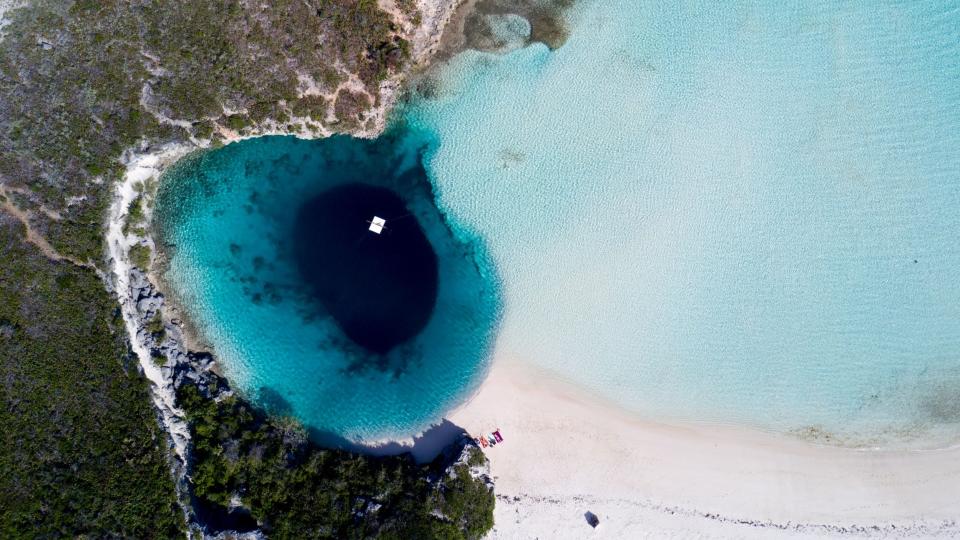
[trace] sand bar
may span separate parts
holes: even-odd
[[[499,427],[506,441],[488,451],[498,496],[494,537],[505,538],[772,537],[877,536],[886,537],[960,537],[960,448],[933,450],[861,450],[817,445],[780,435],[740,427],[713,425],[665,425],[643,420],[536,369],[500,354],[475,397],[447,417],[475,435]],[[583,516],[589,510],[599,517],[600,525],[592,530]]]

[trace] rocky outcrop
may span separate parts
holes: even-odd
[[[116,293],[131,341],[132,352],[139,360],[140,369],[150,381],[159,419],[170,437],[173,470],[185,516],[192,532],[200,536],[218,538],[260,538],[260,531],[239,532],[213,523],[230,523],[207,513],[196,505],[190,490],[191,445],[189,428],[176,399],[178,388],[194,386],[205,399],[220,400],[233,393],[226,380],[218,374],[216,361],[210,353],[190,351],[191,335],[183,320],[176,317],[177,307],[171,304],[152,279],[143,263],[130,255],[137,249],[148,252],[148,260],[154,259],[155,246],[148,234],[132,232],[126,226],[132,205],[142,195],[142,185],[157,180],[166,168],[191,151],[210,146],[215,137],[191,136],[189,141],[153,147],[144,144],[124,155],[127,172],[117,189],[109,215],[107,235],[109,271],[107,287]],[[471,519],[455,515],[442,505],[445,500],[460,496],[464,486],[484,486],[481,492],[493,499],[488,462],[472,440],[465,436],[445,450],[431,476],[431,482],[437,494],[438,515],[453,522],[473,523]],[[454,0],[420,0],[417,5],[422,16],[417,20],[404,20],[405,35],[413,45],[412,58],[415,64],[424,64],[435,51],[444,27],[458,2]],[[310,138],[329,136],[333,131],[321,122],[295,121],[279,122],[266,118],[246,125],[242,132],[214,122],[218,138],[224,142],[265,135],[284,134]],[[354,135],[372,137],[384,129],[388,109],[394,104],[404,73],[397,73],[381,82],[378,96],[371,96],[372,106],[357,123]],[[318,94],[327,105],[335,108],[340,91],[369,91],[350,77],[337,86],[336,94]],[[363,511],[377,513],[378,503],[372,501]],[[155,109],[153,101],[148,100],[148,112]],[[297,120],[297,115],[288,110],[290,119]],[[146,209],[146,226],[151,216]],[[307,87],[304,95],[312,95]]]
[[[465,467],[469,472],[471,479],[484,485],[492,492],[494,485],[491,475],[489,461],[481,449],[474,440],[464,433],[459,439],[445,448],[435,463],[440,465],[438,472],[431,480],[435,484],[442,483],[443,479],[453,478]]]
[[[490,474],[489,461],[473,440],[464,434],[457,442],[447,447],[435,462],[435,473],[430,479],[432,493],[430,499],[432,516],[454,528],[465,538],[481,538],[493,525],[493,510],[495,503],[494,486]]]
[[[146,347],[153,362],[160,366],[163,378],[169,385],[168,389],[174,392],[184,384],[191,384],[197,387],[202,395],[209,399],[214,399],[226,392],[230,391],[224,379],[214,373],[215,361],[210,353],[187,350],[180,320],[176,319],[168,321],[160,314],[165,305],[164,295],[152,284],[144,272],[134,267],[130,272],[131,277],[130,289],[139,323],[136,339]]]

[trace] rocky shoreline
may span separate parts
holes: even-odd
[[[116,295],[130,340],[130,349],[139,362],[140,370],[150,383],[150,389],[159,422],[169,437],[171,471],[176,483],[178,497],[190,530],[194,532],[202,532],[202,526],[198,523],[189,498],[187,467],[189,456],[189,431],[182,412],[176,406],[174,371],[200,373],[201,366],[185,347],[174,325],[164,322],[164,330],[169,332],[162,340],[147,330],[147,326],[160,312],[164,304],[164,297],[150,282],[145,273],[130,261],[130,248],[135,245],[153,245],[148,236],[130,235],[124,232],[130,208],[136,195],[134,185],[162,172],[164,165],[174,162],[192,149],[188,146],[178,146],[129,157],[127,161],[127,172],[122,183],[118,185],[110,211],[107,230],[108,266],[110,271],[106,278],[107,289]],[[155,352],[163,351],[167,360],[162,366],[153,360]]]
[[[130,340],[130,347],[150,385],[159,420],[169,437],[171,453],[171,468],[177,483],[179,499],[191,531],[204,536],[237,536],[259,539],[261,532],[212,531],[198,516],[190,490],[191,439],[184,411],[177,406],[177,391],[186,385],[194,386],[203,398],[218,401],[234,394],[219,369],[215,359],[178,301],[164,294],[165,285],[159,272],[164,262],[164,251],[154,243],[151,233],[152,201],[162,174],[188,154],[214,147],[214,138],[225,144],[259,136],[284,135],[313,139],[331,136],[334,123],[315,124],[305,118],[283,123],[268,118],[241,132],[216,124],[213,137],[152,146],[144,144],[123,154],[127,172],[116,187],[107,222],[108,272],[105,278],[107,288],[116,295]],[[413,11],[401,9],[391,0],[381,0],[378,5],[393,18],[399,35],[410,42],[410,63],[406,69],[384,80],[376,96],[370,96],[373,106],[350,133],[356,137],[374,138],[384,130],[406,79],[423,75],[434,61],[443,61],[470,44],[463,36],[464,21],[482,8],[481,14],[505,9],[495,1],[451,0],[417,0]],[[463,437],[443,450],[441,460],[446,477],[478,451],[471,439]],[[331,94],[320,93],[309,83],[303,95],[318,95],[332,103],[341,90],[354,93],[366,91],[350,76]],[[493,490],[488,461],[484,458],[484,465],[469,465],[470,476]],[[166,118],[150,102],[151,89],[145,88],[141,99],[143,106],[162,122],[174,124],[178,121]],[[141,227],[130,227],[131,211],[135,204],[143,222]],[[391,448],[408,448],[402,444],[391,444]],[[438,482],[443,479],[435,476],[430,482]]]
[[[169,438],[171,472],[176,480],[178,497],[190,530],[204,537],[263,538],[261,531],[213,530],[200,516],[190,489],[191,439],[184,411],[177,406],[177,391],[188,385],[196,388],[204,399],[218,401],[234,394],[226,379],[220,375],[216,360],[210,352],[198,351],[192,346],[199,342],[189,331],[190,325],[176,302],[171,302],[158,285],[159,277],[137,266],[131,259],[131,249],[137,246],[147,246],[154,254],[158,251],[150,234],[140,235],[124,231],[129,215],[129,209],[135,198],[141,196],[134,186],[152,178],[157,178],[180,158],[202,147],[182,145],[164,147],[133,156],[128,160],[128,171],[111,207],[108,238],[110,273],[107,277],[107,288],[113,291],[119,301],[124,322],[130,337],[131,352],[138,358],[140,370],[148,380],[159,420]],[[444,449],[442,461],[447,464],[444,469],[448,477],[459,466],[470,460],[471,453],[479,450],[471,439],[464,437]],[[488,461],[481,465],[470,465],[471,476],[493,489]],[[431,481],[440,482],[444,478],[437,476]]]
[[[193,140],[153,147],[144,145],[126,152],[123,161],[127,168],[122,182],[116,186],[106,225],[108,274],[104,277],[107,289],[117,297],[130,341],[131,353],[137,357],[140,369],[148,380],[158,419],[169,438],[171,470],[176,481],[178,497],[191,533],[209,537],[263,538],[263,532],[213,531],[198,516],[189,485],[191,439],[184,412],[176,405],[176,391],[185,385],[194,386],[204,398],[217,401],[234,394],[225,378],[220,375],[213,354],[194,350],[198,342],[176,301],[171,303],[161,290],[162,280],[151,272],[159,252],[149,232],[152,209],[149,204],[143,205],[145,225],[141,231],[132,231],[127,227],[132,207],[140,196],[148,200],[154,196],[142,186],[157,183],[167,169],[187,154],[212,147],[212,140]],[[444,29],[460,2],[454,0],[419,0],[417,24],[409,18],[398,20],[404,36],[412,42],[413,69],[424,69],[438,49]],[[358,128],[352,135],[361,137],[375,137],[385,129],[388,115],[397,101],[402,82],[407,73],[399,73],[383,82],[368,119],[372,119],[373,129]],[[322,138],[333,134],[326,128],[312,129],[306,121],[296,132],[268,119],[243,136],[222,128],[218,133],[224,143],[268,135],[290,135],[307,139]],[[470,460],[475,444],[468,438],[462,438],[443,451],[447,474]],[[493,489],[488,463],[469,465],[471,475]],[[133,251],[146,249],[151,263],[144,269],[134,261]],[[405,15],[396,10],[387,10],[397,19]]]

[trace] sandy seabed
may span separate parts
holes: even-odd
[[[720,425],[667,425],[646,421],[513,358],[497,355],[488,377],[471,400],[447,416],[449,420],[476,435],[499,428],[506,441],[487,450],[498,493],[493,538],[630,538],[909,537],[960,537],[960,447],[937,450],[863,450],[818,445],[789,437],[746,428]],[[600,519],[595,529],[588,524],[584,513],[590,511]]]
[[[496,482],[497,502],[493,538],[790,538],[865,537],[960,538],[960,447],[940,450],[859,450],[817,445],[784,436],[738,427],[718,425],[666,425],[644,420],[506,354],[497,353],[485,382],[468,402],[448,415],[449,420],[476,435],[499,428],[506,441],[486,450]],[[124,277],[130,273],[124,255],[130,241],[121,232],[123,218],[133,196],[132,182],[146,174],[157,174],[163,167],[149,160],[172,161],[182,148],[133,162],[111,215],[109,242],[120,294],[129,289]],[[155,387],[154,398],[181,453],[187,439],[159,370],[148,361],[134,339],[134,347]],[[420,0],[430,23],[420,30],[421,55],[429,53],[451,13],[452,2]],[[124,313],[131,335],[136,336],[136,322],[129,301]],[[591,528],[584,516],[589,510],[599,518],[599,526]],[[0,15],[10,3],[0,0]]]

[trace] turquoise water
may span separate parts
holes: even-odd
[[[168,245],[170,263],[166,277],[205,339],[212,345],[233,386],[277,414],[293,415],[304,421],[318,439],[328,442],[407,436],[428,425],[478,383],[486,362],[499,311],[498,281],[480,242],[464,229],[451,230],[433,204],[432,191],[419,161],[420,140],[413,137],[383,137],[376,142],[340,137],[318,141],[303,141],[290,137],[268,137],[234,144],[187,159],[167,175],[157,199],[159,239]],[[381,252],[372,245],[396,240],[404,227],[416,220],[437,256],[435,298],[429,298],[433,313],[417,335],[385,353],[370,351],[348,338],[334,315],[319,298],[298,264],[311,231],[296,231],[300,208],[318,196],[355,182],[399,192],[409,212],[387,214],[387,230],[375,237],[362,216],[348,234],[357,251]],[[362,287],[343,285],[358,302],[374,310],[388,280],[370,272],[370,289],[376,297],[364,297]],[[389,278],[403,262],[388,258],[370,261]],[[343,245],[325,253],[319,244],[311,257],[327,254],[348,265]],[[381,304],[388,315],[396,315],[395,302]],[[315,231],[315,237],[330,236],[331,231]],[[384,313],[369,313],[374,320]]]
[[[401,111],[403,122],[428,143],[425,165],[441,213],[457,241],[448,240],[450,260],[463,262],[462,298],[487,298],[480,291],[498,291],[498,302],[481,304],[478,329],[433,350],[425,338],[421,367],[406,379],[376,369],[355,380],[337,346],[318,353],[304,345],[304,336],[329,336],[334,329],[301,323],[272,311],[250,323],[240,294],[212,271],[225,256],[219,234],[264,235],[262,224],[227,206],[230,218],[184,217],[170,276],[193,303],[230,372],[245,388],[275,387],[310,424],[354,438],[408,431],[438,417],[477,385],[494,342],[498,356],[533,363],[650,418],[745,424],[780,431],[815,427],[860,442],[953,436],[960,421],[960,101],[960,5],[954,2],[808,2],[702,6],[611,0],[584,1],[570,15],[570,41],[553,52],[538,44],[500,55],[464,52],[440,73],[429,97],[416,98]],[[207,154],[229,173],[203,163],[202,170],[238,192],[225,198],[239,201],[268,177],[283,188],[278,208],[293,208],[318,179],[288,181],[290,165],[277,165],[273,152],[283,146],[287,162],[320,164],[316,146],[266,138]],[[261,156],[260,166],[243,168],[245,154]],[[479,237],[489,260],[469,248]],[[449,367],[436,382],[433,361]],[[440,224],[425,195],[419,204]],[[258,339],[258,324],[278,331]],[[220,255],[202,253],[213,243]]]
[[[536,45],[499,58],[479,53],[464,54],[441,76],[436,99],[419,103],[408,114],[442,141],[427,160],[443,210],[486,238],[504,281],[505,315],[498,345],[503,356],[532,362],[651,418],[743,423],[779,431],[814,426],[853,438],[928,436],[960,422],[960,120],[960,4],[953,2],[762,2],[720,6],[611,0],[582,2],[570,17],[573,31],[565,46],[553,52]]]

